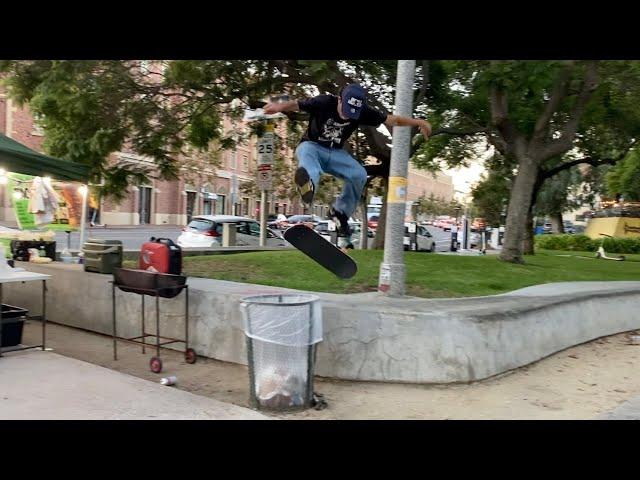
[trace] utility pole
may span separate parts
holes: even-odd
[[[260,216],[260,229],[259,246],[262,247],[266,246],[267,214],[267,203],[268,191],[272,189],[272,168],[274,148],[274,125],[270,120],[266,120],[265,130],[262,136],[259,138],[257,146],[258,150],[258,185],[261,191]]]
[[[390,296],[402,296],[405,292],[405,280],[404,247],[403,243],[404,233],[404,224],[407,190],[408,165],[411,142],[411,127],[394,126],[392,134],[392,148],[388,186],[386,220],[384,256],[380,269],[379,284],[379,291]],[[398,60],[394,114],[402,116],[411,116],[413,107],[413,85],[415,73],[415,60]]]

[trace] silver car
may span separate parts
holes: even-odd
[[[209,248],[223,245],[222,244],[223,223],[232,223],[236,224],[236,246],[259,246],[260,226],[259,222],[250,218],[244,217],[224,215],[201,215],[199,216],[194,216],[187,226],[183,228],[183,233],[177,238],[177,243],[180,247],[187,248]],[[267,231],[266,246],[286,246],[286,240],[267,227]]]
[[[435,240],[425,226],[414,225],[416,228],[416,243],[411,245],[409,229],[410,223],[405,223],[404,242],[404,249],[407,250],[412,249],[415,251],[420,251],[435,252],[436,248],[436,244]]]

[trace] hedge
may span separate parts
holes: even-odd
[[[585,251],[589,251],[596,252],[600,244],[602,239],[592,239],[583,234],[542,234],[535,236],[535,244],[536,248],[552,250]],[[640,253],[640,238],[618,237],[612,238],[605,238],[603,246],[606,252],[625,254],[629,254]]]

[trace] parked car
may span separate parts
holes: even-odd
[[[373,215],[369,218],[368,223],[368,227],[373,230],[375,231],[377,229],[379,221],[379,216],[377,215]]]
[[[571,221],[564,221],[563,224],[564,228],[564,232],[568,234],[572,234],[576,233],[575,227]]]
[[[472,228],[476,229],[477,230],[484,230],[486,227],[486,222],[484,218],[475,218],[472,223]]]
[[[358,247],[360,243],[361,227],[361,222],[352,221],[348,222],[352,229],[351,241],[355,248],[359,248]],[[324,237],[327,241],[331,241],[331,232],[329,229],[329,220],[320,220],[314,228],[314,230]],[[370,237],[374,236],[371,233],[369,236]]]
[[[222,241],[223,223],[236,223],[236,245],[241,246],[259,246],[260,226],[259,222],[250,218],[225,215],[204,215],[193,217],[189,224],[183,228],[183,232],[178,238],[176,242],[180,247],[187,248],[209,248],[222,245]],[[266,246],[286,246],[285,240],[271,229],[267,228]]]
[[[474,247],[479,246],[481,241],[481,237],[480,233],[471,231],[469,235],[469,247]]]
[[[409,250],[411,247],[415,251],[420,251],[435,252],[436,246],[435,240],[430,233],[424,226],[416,225],[416,244],[412,245],[411,246],[409,229],[410,223],[405,223],[404,239],[403,240],[405,250]]]
[[[552,224],[549,222],[545,222],[543,225],[543,233],[546,234],[551,234],[552,232]]]
[[[319,222],[323,220],[322,218],[316,215],[295,215],[288,217],[286,221],[281,221],[281,228],[286,229],[291,226],[299,224],[310,223],[315,226]]]
[[[272,214],[268,216],[267,222],[267,226],[272,229],[283,229],[286,222],[287,222],[287,218],[284,214],[280,213],[281,214]]]

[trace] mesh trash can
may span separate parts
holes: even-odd
[[[241,308],[243,314],[246,338],[250,381],[250,401],[253,408],[282,411],[307,409],[313,406],[313,380],[316,345],[322,340],[322,314],[320,301],[317,296],[301,294],[276,294],[252,296],[242,299]]]

